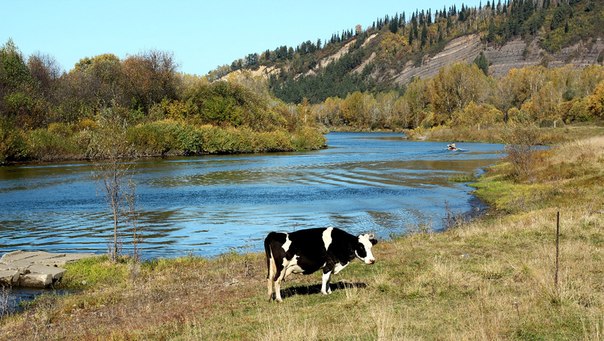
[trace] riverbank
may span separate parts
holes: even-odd
[[[106,260],[85,260],[70,266],[63,282],[65,288],[80,289],[81,293],[65,297],[48,296],[39,298],[27,311],[0,321],[0,334],[7,338],[42,339],[165,339],[195,340],[206,339],[312,340],[317,339],[442,339],[449,340],[504,339],[557,340],[580,339],[601,339],[604,328],[604,273],[601,265],[604,258],[604,187],[604,137],[573,142],[538,153],[529,181],[514,180],[509,163],[494,167],[476,183],[478,194],[493,207],[489,214],[441,233],[419,232],[376,245],[374,253],[378,261],[372,267],[355,262],[333,279],[333,295],[319,295],[320,275],[296,276],[284,284],[284,303],[278,304],[265,302],[265,263],[262,254],[227,254],[210,260],[196,257],[157,260],[140,264],[124,261],[114,266]],[[556,214],[559,210],[561,215],[559,284],[554,282]]]
[[[545,145],[557,144],[591,137],[604,135],[604,122],[596,122],[588,124],[579,124],[560,126],[556,127],[530,128],[531,125],[523,124],[495,125],[487,128],[473,127],[451,127],[441,126],[428,129],[419,128],[404,131],[408,138],[414,140],[442,141],[443,142],[469,142],[514,143],[509,139],[513,139],[512,133],[518,129],[528,130],[529,128],[533,133],[535,143]]]
[[[0,145],[0,165],[24,162],[48,162],[85,160],[90,161],[100,161],[108,159],[127,159],[178,156],[190,156],[214,154],[235,154],[318,150],[326,147],[326,141],[321,130],[306,125],[290,131],[283,128],[264,131],[254,130],[248,127],[225,127],[209,125],[197,125],[182,121],[166,119],[164,120],[143,123],[120,129],[103,127],[91,121],[86,124],[73,125],[56,123],[44,128],[29,131],[11,127],[10,134]],[[0,137],[9,134],[0,124]]]

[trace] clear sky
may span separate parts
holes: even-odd
[[[213,69],[254,52],[258,53],[284,45],[294,47],[306,40],[329,39],[333,33],[353,28],[357,23],[367,28],[376,18],[406,11],[407,21],[416,9],[442,9],[454,4],[459,8],[463,3],[469,6],[478,6],[479,0],[460,1],[454,0],[395,1],[391,0],[320,0],[258,0],[216,0],[210,1],[174,0],[170,1],[146,0],[0,0],[2,15],[0,22],[0,46],[11,37],[25,57],[37,52],[53,56],[64,70],[70,70],[79,59],[110,52],[121,58],[152,49],[172,52],[181,72],[202,75]]]

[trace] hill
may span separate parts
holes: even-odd
[[[343,97],[354,91],[377,91],[401,89],[414,78],[426,78],[436,75],[443,66],[458,62],[475,62],[489,74],[498,77],[504,75],[511,69],[539,65],[554,67],[572,64],[580,67],[602,63],[604,56],[604,32],[600,29],[604,23],[604,6],[601,1],[583,0],[558,1],[542,0],[509,0],[502,3],[489,2],[477,8],[463,6],[446,8],[434,12],[422,10],[410,14],[402,13],[376,20],[373,25],[364,29],[360,27],[333,35],[327,43],[306,41],[294,48],[285,46],[259,53],[253,53],[209,74],[211,78],[219,78],[229,73],[246,70],[269,79],[271,91],[278,97],[288,102],[301,103],[304,97],[312,103],[319,103],[332,96]]]

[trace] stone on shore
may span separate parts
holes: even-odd
[[[66,270],[60,267],[68,263],[82,259],[98,256],[91,253],[52,253],[39,251],[35,252],[15,251],[3,255],[0,259],[0,285],[28,287],[33,288],[45,288],[61,280]]]

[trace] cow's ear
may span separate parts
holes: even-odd
[[[367,233],[367,237],[372,244],[373,245],[377,244],[377,239],[375,239],[375,235],[372,233],[368,234]]]

